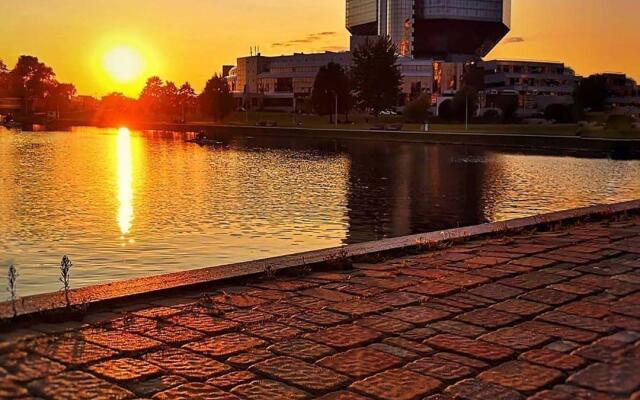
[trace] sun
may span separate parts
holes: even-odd
[[[106,52],[103,59],[103,65],[105,70],[110,77],[116,81],[121,82],[130,82],[141,76],[144,68],[144,63],[142,55],[139,52],[132,48],[127,46],[119,46],[111,49]]]

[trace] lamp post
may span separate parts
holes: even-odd
[[[335,119],[334,124],[335,122],[335,127],[338,128],[338,96],[337,92],[334,92],[335,96]]]
[[[468,131],[468,93],[466,93],[465,98],[465,131]]]

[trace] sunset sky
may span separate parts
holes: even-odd
[[[59,80],[75,83],[80,93],[100,96],[111,91],[120,91],[130,95],[138,94],[147,76],[154,75],[180,83],[188,80],[199,91],[208,77],[221,70],[221,65],[234,63],[237,56],[247,55],[251,45],[259,45],[263,54],[276,55],[300,51],[340,50],[348,48],[348,35],[344,27],[345,0],[116,0],[0,0],[0,58],[11,68],[20,54],[35,55],[55,69]],[[640,31],[637,20],[640,13],[640,0],[513,0],[512,33],[487,57],[563,61],[581,74],[605,71],[621,71],[640,80]],[[113,64],[113,58],[126,59],[126,68]],[[129,81],[133,72],[137,78]]]

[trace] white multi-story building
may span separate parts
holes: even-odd
[[[298,53],[291,55],[270,57],[259,54],[247,57],[238,58],[236,66],[228,71],[227,79],[238,105],[253,108],[273,109],[290,111],[302,109],[304,101],[310,97],[316,77],[321,67],[333,62],[339,64],[346,70],[350,69],[352,62],[351,52],[325,52],[308,54]],[[403,77],[402,91],[406,98],[414,97],[425,92],[430,92],[433,85],[433,62],[429,60],[417,60],[409,58],[400,58],[398,64]]]

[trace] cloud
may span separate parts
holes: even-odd
[[[347,51],[348,49],[347,47],[343,46],[325,46],[321,48],[323,51],[338,52]]]
[[[510,37],[505,39],[503,42],[503,44],[507,44],[520,43],[525,42],[525,38],[518,36],[513,36],[515,37]]]
[[[321,32],[309,34],[303,38],[294,39],[289,41],[272,43],[272,47],[290,47],[294,45],[301,44],[308,44],[317,42],[325,38],[337,35],[337,32],[332,32],[326,31],[328,32]]]

